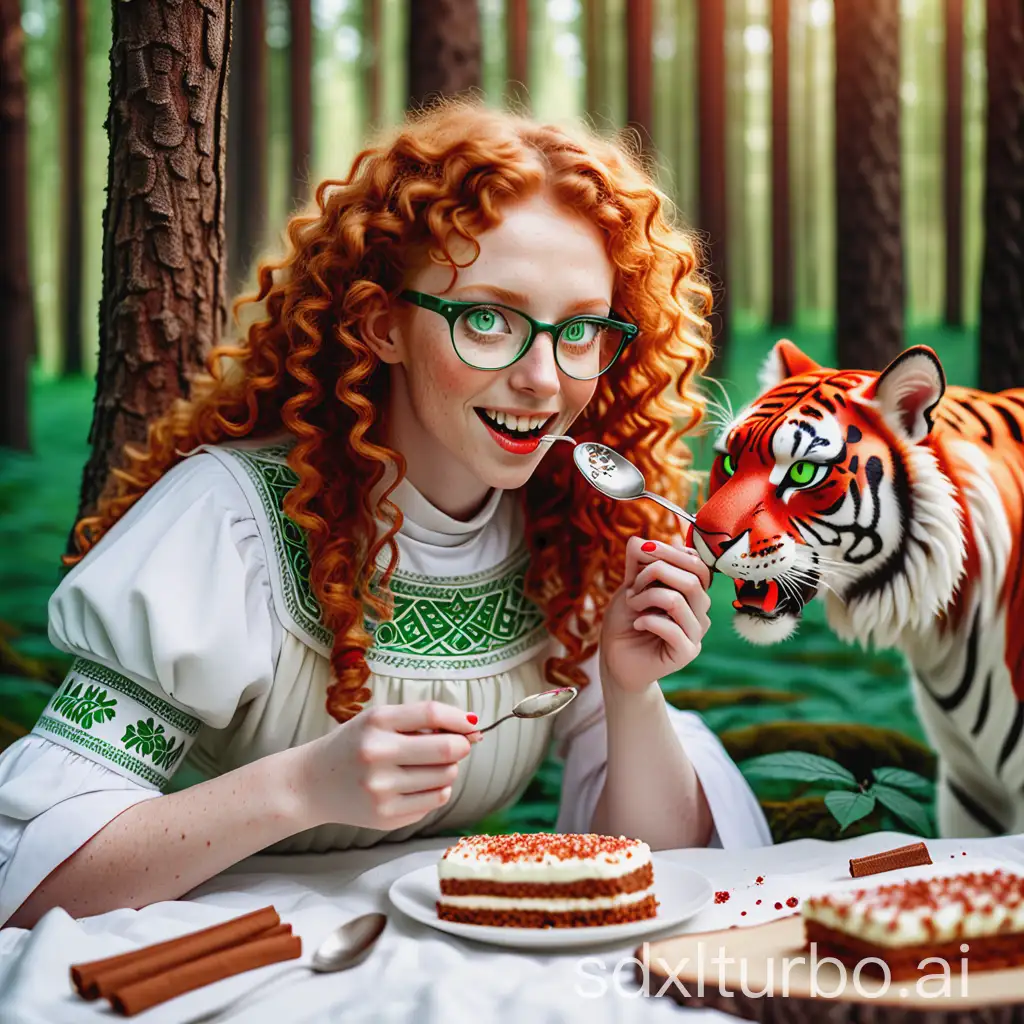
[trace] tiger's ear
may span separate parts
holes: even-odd
[[[865,397],[875,401],[888,425],[901,438],[912,443],[918,443],[928,435],[933,426],[932,413],[944,394],[946,383],[944,371],[936,353],[928,346],[918,345],[905,350],[882,371],[874,383],[865,393]]]
[[[792,342],[783,338],[775,344],[760,369],[758,376],[758,384],[762,391],[770,390],[789,377],[815,372],[823,369],[816,362],[805,354]]]

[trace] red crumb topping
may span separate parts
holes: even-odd
[[[951,876],[894,883],[875,888],[833,893],[811,898],[804,903],[812,908],[829,906],[835,908],[841,916],[852,903],[865,904],[873,910],[891,910],[898,912],[917,910],[934,911],[945,906],[960,904],[966,914],[996,905],[1012,908],[1024,903],[1024,878],[1002,870],[987,872],[969,872]],[[926,917],[921,922],[930,933],[935,928],[932,920]]]
[[[591,859],[599,856],[624,854],[628,856],[641,845],[640,841],[622,836],[614,837],[595,834],[512,833],[492,836],[484,835],[463,837],[453,846],[445,850],[444,859],[455,853],[470,853],[480,858],[494,859],[505,863],[532,859],[541,862],[545,855],[560,859]]]
[[[761,898],[756,901],[756,905],[760,905],[762,902]]]
[[[743,910],[745,911],[741,911],[741,916],[746,916],[747,912],[747,911]]]
[[[783,904],[780,902],[776,902],[774,905],[775,909],[780,910],[778,909],[782,909]]]
[[[715,891],[715,903],[718,904],[724,903],[728,901],[730,897],[729,891]]]
[[[799,901],[796,897],[792,896],[786,900],[786,905],[792,908],[797,906]]]
[[[764,876],[757,876],[756,881],[755,879],[755,884],[761,885],[764,881]]]

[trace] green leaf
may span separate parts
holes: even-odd
[[[873,769],[873,774],[877,783],[896,788],[905,792],[930,797],[934,790],[934,782],[916,773],[904,769],[889,767]]]
[[[798,751],[788,751],[764,755],[745,760],[739,766],[744,775],[756,778],[777,779],[812,782],[828,782],[838,785],[857,789],[857,781],[849,771],[835,761],[815,754]]]
[[[904,822],[912,827],[920,834],[927,837],[932,836],[932,829],[925,810],[920,804],[904,793],[884,785],[876,784],[870,787],[868,792],[876,797],[879,802]]]
[[[875,798],[870,793],[852,793],[835,791],[827,794],[824,799],[826,805],[841,827],[841,831],[845,831],[847,827],[871,813],[875,806]]]

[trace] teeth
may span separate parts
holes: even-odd
[[[543,415],[523,416],[517,416],[493,409],[485,409],[485,415],[495,423],[508,429],[523,432],[534,430],[540,427],[547,421],[548,417]]]

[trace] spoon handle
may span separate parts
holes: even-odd
[[[489,731],[506,720],[514,716],[511,715],[505,715],[489,725],[481,729],[475,730],[480,733],[484,733]]]
[[[641,496],[652,500],[666,508],[688,522],[695,523],[696,519],[694,515],[686,511],[666,498],[649,491],[645,490]]]

